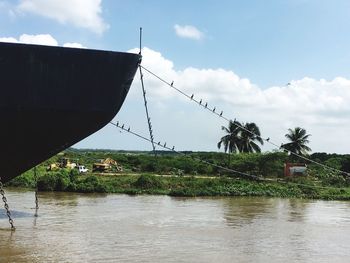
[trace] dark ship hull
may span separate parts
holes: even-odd
[[[126,53],[80,49],[17,44],[0,43],[0,118],[1,122],[0,133],[0,174],[2,182],[6,182],[95,132],[107,124],[117,114],[123,103],[133,79],[140,59],[139,55]]]

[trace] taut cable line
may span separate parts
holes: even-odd
[[[283,145],[273,142],[270,137],[264,138],[260,135],[254,133],[243,126],[235,122],[233,122],[234,125],[251,134],[259,138],[280,150],[289,152],[289,153],[302,159],[309,162],[322,167],[327,170],[340,173],[347,176],[350,176],[350,173],[341,170],[321,163],[291,151],[283,147]],[[194,94],[190,95],[187,94],[180,89],[174,86],[174,82],[168,82],[163,78],[154,73],[150,70],[141,65],[139,66],[148,73],[162,82],[171,88],[175,90],[192,101],[196,103],[204,109],[207,110],[218,117],[223,119],[229,122],[232,120],[224,116],[223,111],[216,111],[216,107],[212,108],[213,109],[209,108],[207,103],[203,103],[202,99],[198,100],[194,98]]]
[[[194,157],[179,151],[176,151],[174,145],[172,148],[168,147],[164,142],[164,144],[158,143],[159,146],[164,149],[171,151],[175,153],[205,164],[209,165],[213,167],[219,168],[226,171],[250,178],[261,182],[274,183],[289,184],[299,186],[309,187],[317,189],[341,189],[343,188],[339,188],[330,186],[320,186],[301,183],[293,182],[288,182],[280,179],[276,179],[264,178],[260,176],[250,174],[242,172],[210,162],[197,157]],[[150,142],[150,139],[144,136],[132,131],[130,127],[126,129],[124,124],[122,125],[118,123],[120,122],[115,123],[111,121],[110,124],[143,140]]]
[[[175,147],[170,148],[164,143],[165,144],[158,143],[159,146],[164,149],[171,151],[180,155],[188,157],[211,166],[225,170],[229,172],[235,173],[241,175],[252,178],[257,180],[261,180],[262,178],[258,176],[242,172],[235,170],[219,165],[203,160],[199,158],[196,158],[192,156],[189,156],[186,154],[175,150]],[[110,124],[120,129],[129,133],[146,141],[147,141],[151,142],[152,141],[148,138],[132,131],[131,128],[127,129],[123,127],[125,125],[120,125],[119,122],[115,123],[111,121]]]

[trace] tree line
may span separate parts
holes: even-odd
[[[218,148],[224,147],[224,152],[233,153],[260,153],[261,151],[260,145],[264,145],[264,140],[262,139],[259,127],[253,122],[249,123],[242,123],[236,120],[230,120],[228,126],[229,127],[222,126],[221,128],[225,134],[220,140],[217,144]],[[293,129],[288,129],[288,133],[284,135],[288,141],[280,146],[280,149],[289,152],[302,156],[306,155],[312,150],[307,145],[309,141],[310,134],[307,134],[306,130],[300,127],[296,127]],[[269,137],[265,140],[268,141]]]

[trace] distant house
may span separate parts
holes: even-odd
[[[284,168],[284,172],[285,176],[306,175],[307,175],[307,165],[303,163],[285,163]]]

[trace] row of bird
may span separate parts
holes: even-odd
[[[167,147],[167,143],[165,142],[166,143],[161,143],[160,141],[157,143],[153,142],[153,135],[152,137],[152,143],[157,144],[157,145],[167,149],[172,149],[170,150],[175,151],[175,146],[174,146],[171,148]],[[132,132],[130,127],[126,128],[125,129],[125,124],[120,125],[118,120],[117,123],[114,125],[121,129],[130,133],[134,133]],[[111,122],[111,124],[115,124],[113,123]]]

